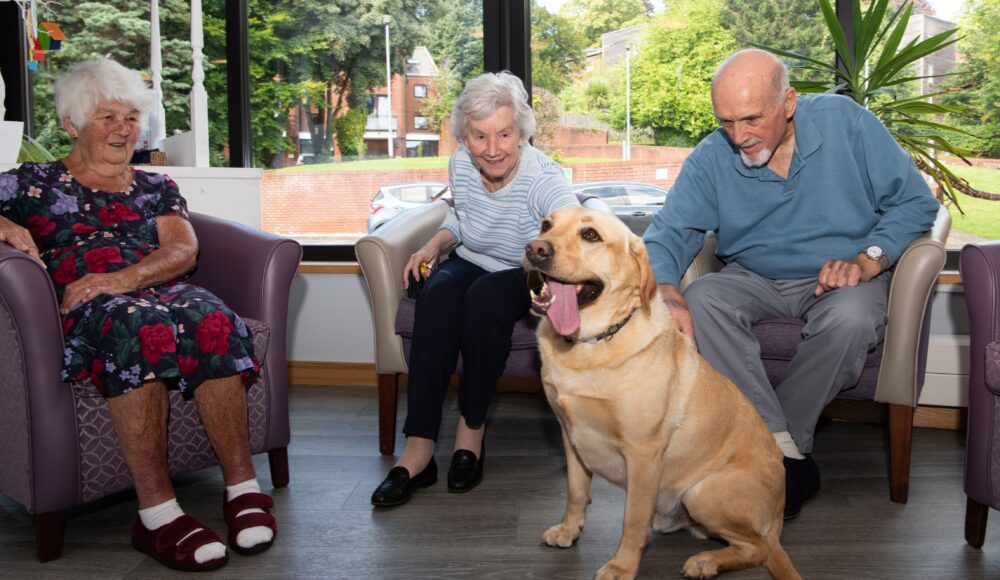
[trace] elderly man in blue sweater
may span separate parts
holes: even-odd
[[[712,85],[713,109],[721,127],[703,140],[689,156],[661,211],[656,214],[644,237],[660,292],[679,328],[696,342],[702,355],[741,389],[765,420],[786,457],[786,519],[797,516],[802,505],[820,491],[819,471],[811,456],[815,427],[822,410],[841,390],[857,383],[867,353],[882,340],[891,268],[910,242],[930,229],[939,205],[910,158],[872,114],[842,95],[798,96],[788,83],[786,66],[768,52],[749,48],[733,54],[719,67]],[[770,386],[750,324],[762,319],[797,316],[805,321],[804,338],[780,385]],[[726,267],[692,283],[681,296],[678,282],[711,230],[718,234],[718,254]]]

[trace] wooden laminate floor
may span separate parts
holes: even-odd
[[[446,402],[446,424],[436,457],[442,472],[439,483],[416,494],[410,503],[396,508],[373,509],[369,496],[394,461],[377,452],[377,403],[373,388],[292,387],[291,485],[274,492],[280,534],[272,550],[251,558],[233,554],[228,566],[200,578],[503,578],[587,578],[613,554],[620,537],[624,492],[595,477],[588,523],[580,542],[568,550],[540,546],[540,534],[561,517],[565,497],[564,464],[558,425],[541,395],[500,394],[488,429],[486,474],[482,486],[467,494],[449,494],[444,483],[457,415],[454,394]],[[834,578],[1000,578],[1000,514],[992,512],[984,549],[974,550],[963,541],[965,498],[963,491],[964,434],[954,431],[915,429],[909,504],[901,505],[888,501],[883,426],[834,422],[821,426],[814,455],[821,469],[823,491],[796,520],[786,523],[782,542],[805,579]],[[182,577],[133,550],[127,543],[136,508],[132,494],[124,494],[72,511],[68,520],[63,558],[41,565],[34,558],[32,519],[14,502],[0,497],[0,578],[92,579],[99,580]],[[643,557],[640,578],[679,578],[681,566],[691,554],[721,545],[681,533],[654,536]],[[221,506],[222,479],[217,469],[209,469],[178,480],[178,497],[184,509],[224,536]],[[768,578],[764,568],[724,573],[722,578]],[[270,491],[266,455],[255,458],[263,487]],[[405,396],[401,396],[401,419],[405,414]]]

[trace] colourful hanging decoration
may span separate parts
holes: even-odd
[[[38,69],[38,63],[44,61],[47,52],[60,49],[63,41],[67,38],[59,26],[53,22],[42,22],[40,28],[38,22],[36,0],[13,0],[20,6],[28,44],[27,49],[28,60],[27,65],[32,72]],[[43,0],[42,4],[47,7],[48,3]]]

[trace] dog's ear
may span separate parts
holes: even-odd
[[[629,240],[628,246],[630,255],[635,262],[636,269],[639,276],[639,288],[641,305],[645,315],[649,316],[651,312],[651,301],[657,298],[657,289],[655,279],[650,266],[647,251],[641,238],[633,234]]]

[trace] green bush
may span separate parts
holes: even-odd
[[[364,153],[364,132],[368,114],[362,108],[352,108],[335,120],[335,127],[337,143],[343,157],[361,157]]]

